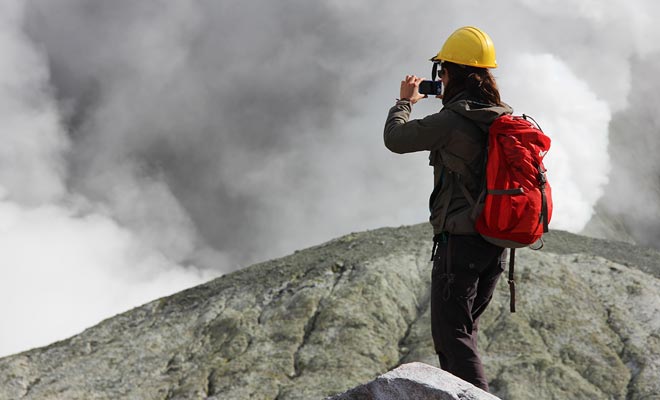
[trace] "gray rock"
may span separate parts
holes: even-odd
[[[410,227],[390,228],[349,235],[289,256],[247,268],[166,298],[160,299],[109,319],[69,339],[0,360],[0,399],[317,399],[338,394],[368,381],[402,364],[418,361],[438,366],[430,338],[429,297],[430,275],[430,228],[425,224]],[[508,313],[508,287],[503,279],[482,321],[479,342],[492,393],[504,399],[654,399],[660,392],[660,259],[657,251],[624,243],[593,239],[561,232],[551,232],[542,251],[519,250],[517,261],[518,313]]]
[[[366,384],[357,387],[337,396],[331,398],[328,400],[497,400],[498,398],[438,368],[421,363],[416,362],[403,365],[385,374]]]

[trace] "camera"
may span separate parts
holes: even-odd
[[[419,83],[419,93],[427,95],[434,95],[433,96],[442,94],[442,81],[437,81],[425,80]]]

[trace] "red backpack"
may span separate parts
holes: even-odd
[[[508,282],[510,287],[510,310],[515,313],[515,283],[514,279],[515,249],[532,245],[539,250],[542,246],[542,235],[547,232],[552,212],[551,189],[546,177],[543,159],[549,150],[551,141],[532,118],[523,114],[523,116],[503,115],[494,120],[489,129],[485,177],[485,187],[478,200],[474,201],[464,186],[461,187],[466,197],[475,206],[476,229],[484,239],[499,246],[510,249],[510,257]],[[483,200],[483,208],[479,211]]]
[[[490,125],[487,154],[485,199],[483,208],[476,222],[476,230],[488,241],[505,248],[519,248],[531,245],[539,241],[548,228],[552,213],[551,189],[546,177],[543,159],[550,147],[551,139],[543,133],[538,124],[533,124],[526,115],[520,116],[502,115]]]

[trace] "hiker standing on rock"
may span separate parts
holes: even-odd
[[[430,151],[430,163],[434,171],[434,189],[430,197],[430,221],[434,230],[432,258],[433,263],[431,295],[432,334],[441,368],[487,391],[488,384],[477,349],[478,321],[491,299],[504,265],[505,249],[484,240],[475,230],[475,212],[467,197],[478,199],[484,185],[485,160],[489,126],[499,116],[512,113],[512,109],[501,101],[497,85],[488,68],[497,68],[494,45],[486,33],[475,27],[464,27],[457,30],[447,39],[439,53],[433,59],[433,80],[423,82],[424,94],[420,93],[421,78],[409,74],[400,84],[400,97],[389,111],[384,130],[384,140],[387,148],[399,154],[423,151]],[[412,105],[424,98],[437,93],[444,106],[439,112],[418,120],[409,120]],[[439,82],[434,78],[439,67]],[[445,90],[440,94],[442,84]]]

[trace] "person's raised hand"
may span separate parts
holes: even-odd
[[[416,77],[415,75],[406,75],[405,79],[401,81],[400,92],[400,100],[408,99],[414,105],[418,100],[428,97],[419,93],[419,85],[423,80],[423,78]]]

